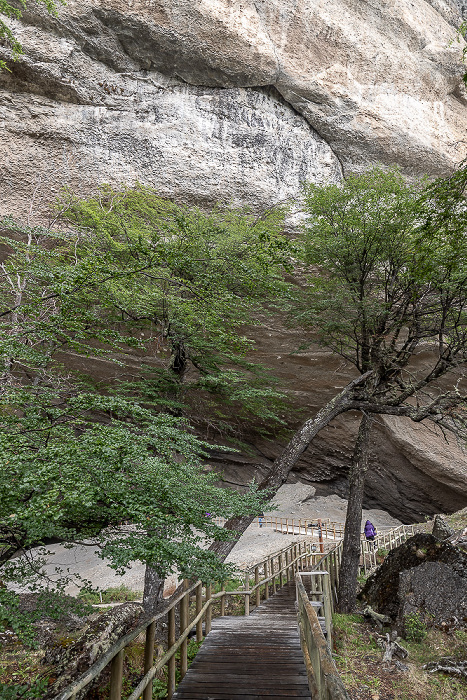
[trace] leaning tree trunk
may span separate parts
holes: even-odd
[[[349,477],[349,493],[344,535],[342,557],[339,576],[338,603],[338,608],[341,613],[349,613],[353,611],[356,603],[357,582],[360,554],[360,535],[365,477],[368,465],[369,445],[371,426],[371,418],[363,413],[353,454]]]
[[[306,421],[294,435],[279,457],[275,461],[271,471],[265,479],[259,484],[259,489],[267,491],[270,496],[274,495],[280,487],[287,479],[289,474],[302,454],[319,431],[328,425],[334,418],[350,409],[353,399],[353,390],[368,378],[371,372],[367,372],[351,382],[336,396],[323,407],[314,418]],[[237,531],[238,535],[234,540],[214,542],[209,549],[216,552],[222,560],[226,558],[242,534],[253,521],[254,516],[233,517],[223,526],[227,529]]]

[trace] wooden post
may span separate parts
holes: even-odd
[[[144,675],[153,667],[153,663],[155,640],[155,629],[156,625],[153,621],[146,629],[146,636],[144,654]],[[151,680],[143,692],[143,700],[152,700],[153,692],[153,684]]]
[[[265,586],[265,599],[266,601],[269,597],[269,582],[267,581],[268,575],[269,577],[268,570],[268,561],[266,561],[263,568],[264,572],[264,578],[266,579]]]
[[[205,632],[207,636],[211,630],[212,614],[212,605],[209,605],[206,611],[205,620]],[[211,584],[206,584],[206,602],[211,600],[212,592],[212,588]]]
[[[189,608],[189,596],[187,592],[180,601],[180,627],[179,625],[180,635],[185,631],[188,626]],[[185,639],[180,646],[180,675],[182,680],[187,671],[188,666],[187,651],[187,639]],[[186,592],[189,586],[189,582],[185,579],[183,583],[183,588]]]
[[[327,640],[330,648],[332,649],[332,596],[330,587],[329,574],[323,575],[324,581],[323,590],[324,596],[324,600],[325,622],[328,635]]]
[[[288,583],[290,579],[289,574],[289,563],[288,550],[286,550],[284,554],[285,558],[285,567],[286,579],[287,583]]]
[[[200,613],[202,606],[202,582],[200,582],[196,588],[196,606],[195,611],[196,617]],[[203,639],[202,628],[202,618],[196,623],[196,641],[200,643]]]
[[[279,585],[281,589],[283,585],[283,574],[282,570],[283,566],[283,561],[282,554],[279,554]]]
[[[323,538],[322,530],[321,519],[317,519],[318,527],[319,546],[321,554],[322,553],[324,553],[324,549]]]
[[[294,523],[294,519],[292,519],[292,534],[295,534],[294,529],[295,528]]]
[[[175,654],[168,660],[168,681],[167,694],[168,700],[171,700],[175,692]],[[168,611],[168,650],[175,644],[175,605]]]
[[[124,653],[124,649],[121,649],[113,659],[111,663],[110,691],[109,698],[111,700],[121,700]]]
[[[288,534],[288,519],[286,519],[286,534]]]
[[[276,575],[275,568],[274,557],[272,557],[271,562],[271,574],[273,577],[273,594],[275,594],[277,589],[276,580]]]
[[[225,616],[226,601],[225,588],[225,582],[223,582],[222,585],[222,590],[223,594],[220,600],[220,615],[221,617]]]
[[[259,584],[259,568],[257,565],[255,568],[255,604],[257,608],[260,604],[260,588],[258,584]]]
[[[249,595],[250,580],[249,573],[247,573],[245,577],[245,579],[244,590],[249,592],[245,594],[244,598],[245,612],[245,616],[249,616],[250,593]]]

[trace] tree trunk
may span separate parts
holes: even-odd
[[[344,534],[342,558],[340,569],[338,597],[338,608],[341,613],[350,613],[354,609],[356,602],[357,582],[360,553],[360,537],[363,499],[365,478],[368,465],[369,443],[371,428],[371,418],[363,413],[353,454],[349,477],[349,494]]]
[[[164,579],[159,576],[155,569],[146,564],[143,598],[143,605],[145,616],[149,617],[157,614],[159,606],[163,599]]]
[[[299,428],[281,454],[275,461],[271,471],[265,479],[260,483],[259,488],[268,492],[271,497],[275,494],[280,487],[287,479],[289,474],[302,454],[319,431],[330,423],[336,417],[349,409],[353,399],[353,391],[355,387],[364,383],[372,372],[368,372],[352,381],[336,396],[323,407],[314,418],[308,420]],[[214,542],[209,549],[216,552],[222,560],[226,558],[242,534],[253,521],[254,516],[231,518],[223,527],[239,532],[235,540]]]

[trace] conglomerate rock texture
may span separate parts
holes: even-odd
[[[375,164],[398,165],[408,176],[447,174],[467,153],[466,95],[463,86],[462,42],[452,43],[465,10],[462,0],[194,0],[69,0],[55,18],[31,1],[20,22],[10,21],[25,54],[0,75],[0,215],[37,216],[64,184],[84,194],[100,183],[144,182],[179,201],[204,205],[223,200],[258,208],[299,195],[301,181],[331,182]],[[417,520],[421,513],[461,508],[467,501],[467,460],[460,448],[421,426],[416,429],[397,419],[381,419],[376,426],[373,464],[368,481],[368,505],[381,505],[397,516]],[[321,406],[351,375],[336,359],[316,348],[296,355],[295,335],[265,328],[258,335],[258,352],[277,372],[298,405],[308,414]],[[317,482],[332,480],[334,489],[342,485],[358,417],[342,417],[320,435],[299,465],[299,477]],[[227,478],[241,482],[260,460],[266,467],[281,445],[255,441],[256,457],[229,460]],[[0,46],[0,58],[10,61],[9,47]]]

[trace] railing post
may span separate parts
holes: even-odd
[[[268,562],[267,560],[264,564],[263,568],[264,574],[264,578],[268,579],[269,574],[268,573]],[[266,580],[265,585],[265,600],[268,600],[269,596],[269,582]]]
[[[205,620],[205,632],[207,636],[211,630],[212,614],[212,607],[210,604],[206,611]],[[211,600],[212,588],[211,584],[206,584],[206,602]]]
[[[185,593],[180,602],[180,636],[185,631],[188,626],[189,606],[189,594]],[[180,674],[182,680],[187,671],[188,664],[187,655],[187,639],[185,639],[180,646]],[[185,579],[183,583],[183,589],[187,591],[189,584],[188,580]]]
[[[109,696],[109,700],[121,700],[123,672],[124,648],[116,654],[111,663],[110,691]]]
[[[319,546],[321,554],[322,553],[324,553],[324,548],[323,537],[321,519],[317,519],[318,527]]]
[[[289,582],[290,578],[289,565],[289,561],[288,550],[286,550],[284,554],[285,558],[285,567],[286,579],[287,583]]]
[[[255,605],[257,608],[260,604],[260,588],[258,584],[259,584],[259,568],[257,565],[255,568]]]
[[[222,582],[222,589],[223,595],[221,596],[220,603],[220,615],[221,617],[225,616],[226,599],[225,590],[225,582]]]
[[[196,588],[196,596],[195,611],[196,617],[200,613],[202,606],[202,582],[200,581]],[[196,623],[196,641],[200,643],[203,639],[202,628],[202,618]]]
[[[283,585],[283,574],[282,570],[283,566],[283,559],[282,554],[279,554],[279,584],[281,589]]]
[[[271,574],[273,577],[273,594],[275,594],[277,589],[276,580],[275,570],[274,557],[272,557],[271,561],[270,559],[271,565],[271,569],[270,567],[271,573]]]
[[[144,675],[152,668],[153,663],[155,640],[155,633],[156,623],[152,622],[146,629],[146,636],[144,654]],[[143,691],[143,700],[152,700],[153,692],[153,683],[151,680]]]
[[[248,616],[250,613],[250,595],[249,591],[250,587],[250,580],[249,571],[245,576],[244,587],[244,591],[245,589],[246,593],[244,597],[245,616]]]
[[[168,700],[171,700],[175,692],[175,654],[168,660],[168,673],[167,694]],[[175,606],[168,611],[168,650],[175,644]]]

